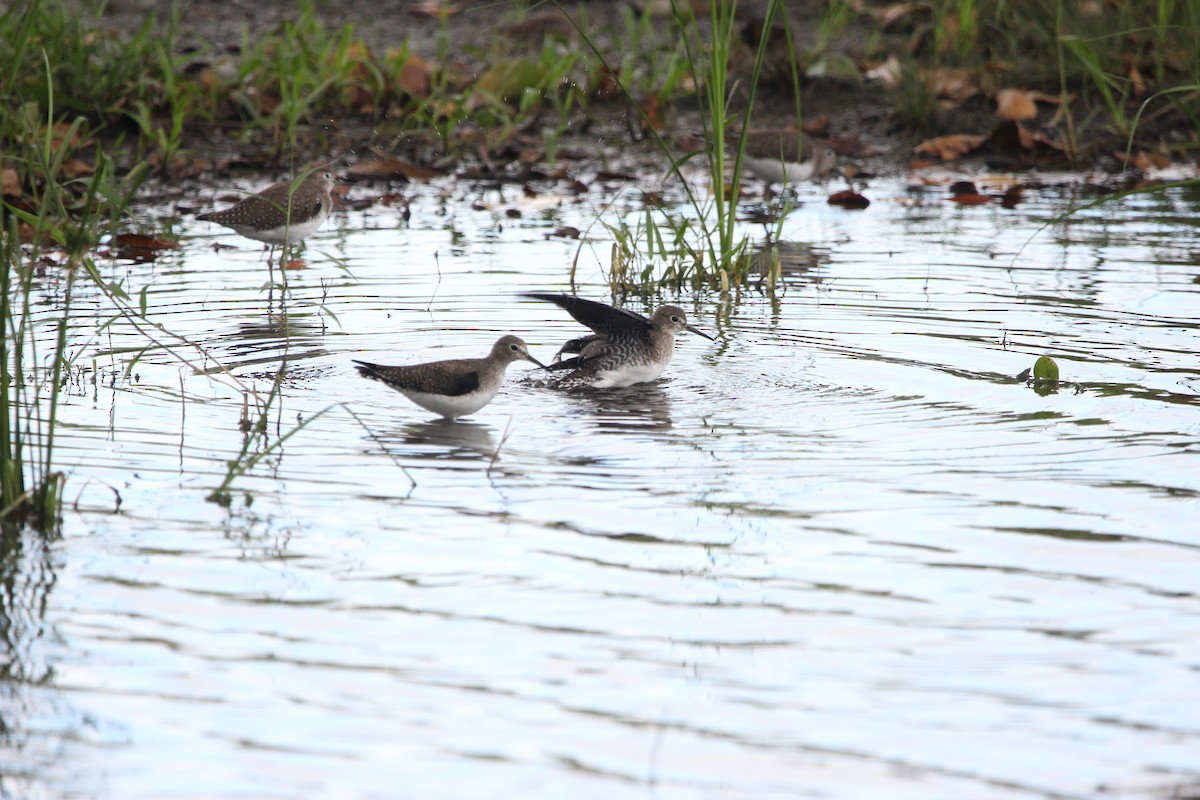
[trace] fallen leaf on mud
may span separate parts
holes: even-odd
[[[6,197],[18,197],[22,194],[18,172],[14,168],[6,167],[0,171],[0,188],[2,188],[2,195]]]
[[[61,173],[68,178],[76,178],[93,175],[95,171],[94,165],[89,164],[78,159],[67,159],[61,166]]]
[[[657,93],[653,92],[645,97],[641,103],[644,124],[657,131],[663,130],[663,114],[661,98]]]
[[[1013,135],[1011,129],[1015,129],[1016,139],[1020,149],[1032,152],[1041,147],[1060,152],[1062,151],[1062,146],[1050,139],[1042,133],[1030,131],[1015,122],[1007,121],[999,124],[993,131],[989,139],[991,144],[998,149],[1005,149]]]
[[[953,194],[949,199],[953,202],[963,205],[982,205],[991,203],[994,199],[990,196],[978,194],[965,194]]]
[[[828,114],[823,113],[815,117],[804,122],[801,127],[806,134],[816,136],[822,138],[828,138],[831,119]]]
[[[679,13],[686,14],[690,6],[691,13],[701,16],[709,16],[709,3],[705,0],[677,0],[677,4],[671,0],[636,0],[628,4],[641,14],[653,17],[673,17],[678,9]]]
[[[290,259],[282,262],[282,268],[286,270],[298,271],[306,268],[307,266],[304,260],[300,259]]]
[[[1113,156],[1120,162],[1144,172],[1153,169],[1165,169],[1171,165],[1171,160],[1162,154],[1143,151],[1128,156],[1124,151],[1114,151]]]
[[[182,248],[178,242],[160,237],[130,233],[122,233],[113,238],[114,244],[122,248],[133,248],[151,250],[177,250]]]
[[[880,81],[885,87],[894,88],[900,84],[902,77],[902,68],[899,61],[895,55],[890,55],[885,62],[875,67],[868,69],[865,73],[865,79]]]
[[[606,65],[602,65],[598,75],[589,89],[590,96],[599,101],[610,101],[618,99],[622,96],[620,84],[610,68]]]
[[[345,177],[350,180],[392,180],[396,179],[417,180],[426,180],[440,176],[440,172],[432,168],[415,164],[396,158],[378,158],[373,160],[360,162],[356,164],[345,173]]]
[[[919,15],[928,17],[932,12],[932,8],[927,2],[896,2],[875,11],[876,21],[885,29],[902,21],[907,17]]]
[[[35,227],[27,223],[23,222],[18,225],[18,237],[21,242],[26,244],[33,243],[35,236]],[[48,228],[41,232],[41,244],[48,247],[54,243],[54,238],[52,229]]]
[[[950,100],[955,103],[961,103],[980,93],[979,76],[979,71],[974,69],[960,68],[937,68],[922,71],[922,79],[927,89],[938,97]]]
[[[401,66],[397,79],[397,86],[401,91],[418,98],[424,98],[429,95],[432,84],[432,68],[426,61],[417,56],[410,56]]]
[[[915,149],[915,153],[935,156],[944,161],[953,160],[980,147],[989,137],[985,135],[954,134],[927,140],[919,144]]]
[[[1036,118],[1037,113],[1036,103],[1029,93],[1021,90],[1011,89],[1003,89],[996,93],[996,116],[1006,120],[1020,120]]]
[[[80,135],[82,127],[77,127],[72,131],[73,125],[66,123],[59,123],[54,126],[51,135],[51,148],[56,151],[62,149],[63,145],[67,145],[71,149],[76,149],[88,146],[92,144],[92,140],[81,140]],[[69,141],[66,137],[70,134]]]
[[[116,257],[141,262],[154,261],[163,250],[179,250],[181,247],[179,243],[172,240],[139,234],[123,233],[114,237],[113,242]]]
[[[180,155],[172,159],[166,170],[174,178],[194,178],[206,172],[213,171],[218,165],[210,159],[201,157],[194,158]],[[161,153],[151,153],[146,159],[147,165],[158,168],[161,164]]]
[[[436,18],[448,17],[458,13],[463,7],[461,3],[449,3],[444,0],[422,0],[409,6],[408,10],[410,14],[421,16],[430,16]]]
[[[1142,76],[1135,56],[1131,53],[1126,53],[1123,57],[1128,78],[1133,90],[1134,95],[1140,97],[1145,95],[1145,82]]]
[[[1036,90],[1026,92],[1031,99],[1035,101],[1052,105],[1061,105],[1064,99],[1062,95],[1058,94],[1052,94]],[[1065,99],[1068,104],[1074,100],[1074,94],[1068,94]]]
[[[850,210],[858,210],[867,208],[871,202],[864,196],[856,192],[849,190],[842,190],[831,195],[828,199],[828,204],[838,206]]]

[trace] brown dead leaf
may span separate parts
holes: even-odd
[[[1145,82],[1141,74],[1136,57],[1131,53],[1127,53],[1123,56],[1126,72],[1135,96],[1144,96],[1145,92]]]
[[[701,16],[709,16],[709,3],[705,0],[679,0],[677,4],[669,0],[638,0],[628,4],[643,15],[661,18],[668,18],[673,17],[677,9],[682,13],[686,13],[689,6],[692,13]]]
[[[879,81],[887,88],[896,88],[902,80],[903,71],[898,58],[894,54],[888,56],[887,60],[881,64],[865,69],[865,79]]]
[[[1169,158],[1161,154],[1143,151],[1128,156],[1124,151],[1114,151],[1113,156],[1120,162],[1144,172],[1154,169],[1163,169],[1170,166],[1171,162]]]
[[[1058,94],[1052,94],[1035,90],[1026,92],[1030,98],[1036,102],[1044,103],[1052,105],[1060,105],[1064,99],[1062,95]],[[1068,94],[1065,99],[1068,104],[1074,100],[1074,94]]]
[[[826,202],[830,205],[838,206],[850,210],[859,210],[867,208],[870,204],[869,199],[859,193],[849,190],[842,190],[831,195]]]
[[[901,22],[909,22],[906,17],[927,16],[933,11],[929,3],[913,2],[896,2],[877,10],[875,14],[877,21],[882,28],[886,29]]]
[[[620,84],[611,69],[606,65],[602,65],[598,74],[589,90],[591,97],[599,101],[610,101],[618,99],[622,96]]]
[[[71,149],[76,149],[93,144],[92,140],[81,140],[80,135],[81,127],[72,131],[72,125],[65,123],[59,123],[54,126],[51,136],[51,148],[57,151],[65,144]],[[70,134],[69,141],[66,137]]]
[[[408,13],[418,16],[430,16],[438,19],[454,15],[460,12],[464,6],[460,3],[448,2],[444,0],[422,0],[409,6]]]
[[[215,69],[210,66],[202,69],[199,74],[198,81],[205,90],[210,92],[214,90],[218,83],[218,74]]]
[[[914,153],[936,156],[943,161],[953,160],[980,147],[989,138],[984,135],[954,134],[927,140],[915,147]]]
[[[963,205],[982,205],[991,203],[993,199],[990,196],[977,194],[953,194],[949,199],[953,202]]]
[[[1029,131],[1019,125],[1017,126],[1021,145],[1026,150],[1034,151],[1040,147],[1062,152],[1063,148],[1059,143],[1052,140],[1042,133]]]
[[[167,250],[178,250],[182,248],[179,243],[165,238],[129,233],[122,233],[113,238],[113,246],[116,257],[143,263],[156,260],[161,252]]]
[[[830,115],[823,113],[803,123],[801,127],[806,134],[823,138],[828,138],[829,130],[831,122]]]
[[[19,176],[15,168],[5,167],[0,171],[0,194],[6,197],[19,197],[22,193]]]
[[[290,259],[282,262],[282,269],[293,271],[297,271],[308,268],[305,261],[297,258],[298,259]]]
[[[418,98],[424,98],[429,95],[432,83],[432,68],[429,63],[417,56],[411,56],[404,63],[400,70],[397,82],[399,89],[408,94]]]
[[[95,166],[78,159],[68,159],[62,163],[61,170],[62,174],[71,179],[93,175],[95,171]]]
[[[1036,104],[1028,92],[1015,89],[1003,89],[996,93],[996,116],[1008,120],[1020,120],[1037,118],[1037,111]]]
[[[641,105],[643,116],[644,124],[657,131],[663,130],[663,109],[660,96],[656,92],[652,92],[643,99]]]
[[[150,250],[176,250],[181,249],[181,245],[177,242],[169,239],[141,234],[129,233],[117,234],[113,241],[116,246],[124,248],[132,248]]]
[[[938,97],[949,100],[956,104],[961,103],[980,93],[980,87],[979,83],[980,73],[975,69],[945,67],[923,70],[921,74],[923,82],[927,89]]]
[[[397,179],[416,180],[427,180],[439,176],[440,172],[432,168],[416,164],[400,159],[389,157],[382,157],[367,161],[363,161],[356,164],[347,171],[345,177],[350,180],[393,180]]]

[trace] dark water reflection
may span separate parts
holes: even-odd
[[[233,372],[222,381],[189,368],[102,307],[79,321],[80,362],[107,379],[68,391],[58,451],[77,497],[59,542],[6,531],[0,558],[4,660],[0,694],[0,797],[595,797],[1166,798],[1200,782],[1200,726],[1193,708],[1200,647],[1200,508],[1196,256],[1195,198],[1180,190],[1058,220],[1073,190],[1035,189],[1017,209],[952,207],[940,190],[881,183],[866,213],[830,210],[814,187],[784,222],[779,291],[630,298],[640,312],[670,298],[718,338],[679,337],[674,362],[656,385],[582,393],[551,390],[529,365],[514,365],[498,398],[468,420],[446,424],[353,371],[354,357],[399,363],[476,354],[502,333],[518,333],[544,361],[578,326],[516,297],[523,290],[563,291],[575,257],[579,294],[605,299],[610,242],[546,239],[548,225],[587,228],[603,198],[533,198],[501,186],[476,210],[452,182],[415,191],[407,223],[394,208],[341,213],[308,243],[308,269],[288,275],[287,294],[270,293],[258,251],[213,252],[199,239],[161,264],[120,266],[135,291],[146,283],[152,316]],[[309,422],[238,477],[228,510],[204,501],[240,450],[245,398],[269,395],[287,358],[270,436]],[[1065,384],[1043,397],[1015,377],[1043,353],[1058,360]]]

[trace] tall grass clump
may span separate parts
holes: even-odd
[[[22,106],[21,123],[28,134],[26,145],[8,163],[31,192],[21,207],[4,204],[4,235],[0,247],[0,322],[4,327],[0,360],[0,519],[25,521],[40,530],[56,529],[60,516],[64,475],[54,467],[55,434],[62,386],[70,364],[66,353],[76,278],[83,272],[82,263],[99,238],[102,203],[96,188],[109,181],[111,163],[99,158],[95,172],[83,185],[63,176],[64,159],[71,150],[69,143],[86,133],[84,119],[76,118],[64,131],[56,127],[52,115],[40,120],[35,103]],[[62,281],[53,310],[47,313],[37,296],[43,281]]]
[[[743,86],[732,79],[729,68],[738,37],[737,3],[711,0],[703,25],[687,2],[673,0],[670,39],[679,44],[680,60],[668,62],[668,76],[690,75],[696,84],[704,146],[701,153],[680,157],[657,131],[656,120],[650,118],[630,87],[638,80],[627,55],[615,69],[583,30],[579,33],[643,119],[643,128],[668,160],[671,172],[680,180],[694,213],[694,219],[658,218],[660,212],[647,210],[644,220],[633,229],[623,223],[607,227],[618,241],[620,268],[611,270],[613,289],[643,289],[646,284],[726,288],[744,283],[752,268],[748,238],[740,233],[737,223],[736,206],[741,184],[744,140],[739,133],[734,141],[728,140],[730,130],[748,131],[751,111],[767,51],[768,36],[764,35],[755,50],[753,70]],[[696,155],[705,158],[711,193],[703,197],[692,188],[681,170],[685,162]],[[762,24],[767,32],[784,10],[784,0],[769,0]],[[643,251],[649,260],[659,256],[667,263],[657,271],[650,265],[632,271],[628,267]],[[627,17],[627,27],[644,37],[646,22]],[[800,70],[792,52],[794,85],[798,87]],[[640,285],[616,285],[615,281],[630,282],[636,275]],[[733,178],[727,187],[724,176],[731,169]],[[799,116],[799,94],[797,88],[796,103]],[[741,112],[735,111],[740,96]]]

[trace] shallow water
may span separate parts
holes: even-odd
[[[519,333],[543,361],[581,329],[557,307],[516,297],[521,290],[564,291],[579,242],[546,236],[564,224],[586,230],[574,292],[603,301],[611,241],[596,220],[641,213],[629,190],[611,210],[612,186],[576,197],[545,183],[536,198],[449,180],[410,188],[411,220],[391,205],[338,213],[307,243],[308,268],[288,273],[288,292],[268,291],[265,259],[255,244],[184,217],[182,250],[149,264],[103,263],[105,278],[147,293],[149,317],[166,328],[154,346],[88,289],[72,339],[84,372],[67,396],[57,458],[70,471],[63,539],[47,544],[29,533],[10,543],[2,568],[9,661],[0,688],[0,798],[771,797],[932,798],[1157,797],[1200,784],[1200,597],[1200,342],[1200,195],[1180,189],[1056,217],[1095,195],[1066,185],[1030,190],[1017,208],[954,206],[941,188],[897,178],[869,186],[870,209],[844,213],[809,186],[782,227],[791,248],[779,292],[627,299],[636,311],[675,301],[717,342],[682,334],[664,377],[654,385],[586,394],[549,391],[519,362],[496,401],[464,422],[445,424],[352,370],[351,358],[393,363],[484,354],[498,334]],[[266,395],[281,357],[291,365],[271,415],[271,439],[312,420],[233,484],[230,508],[205,501],[241,449],[244,388]],[[1070,384],[1044,397],[1012,376],[1050,354]],[[51,271],[43,287],[48,312],[63,286]]]

